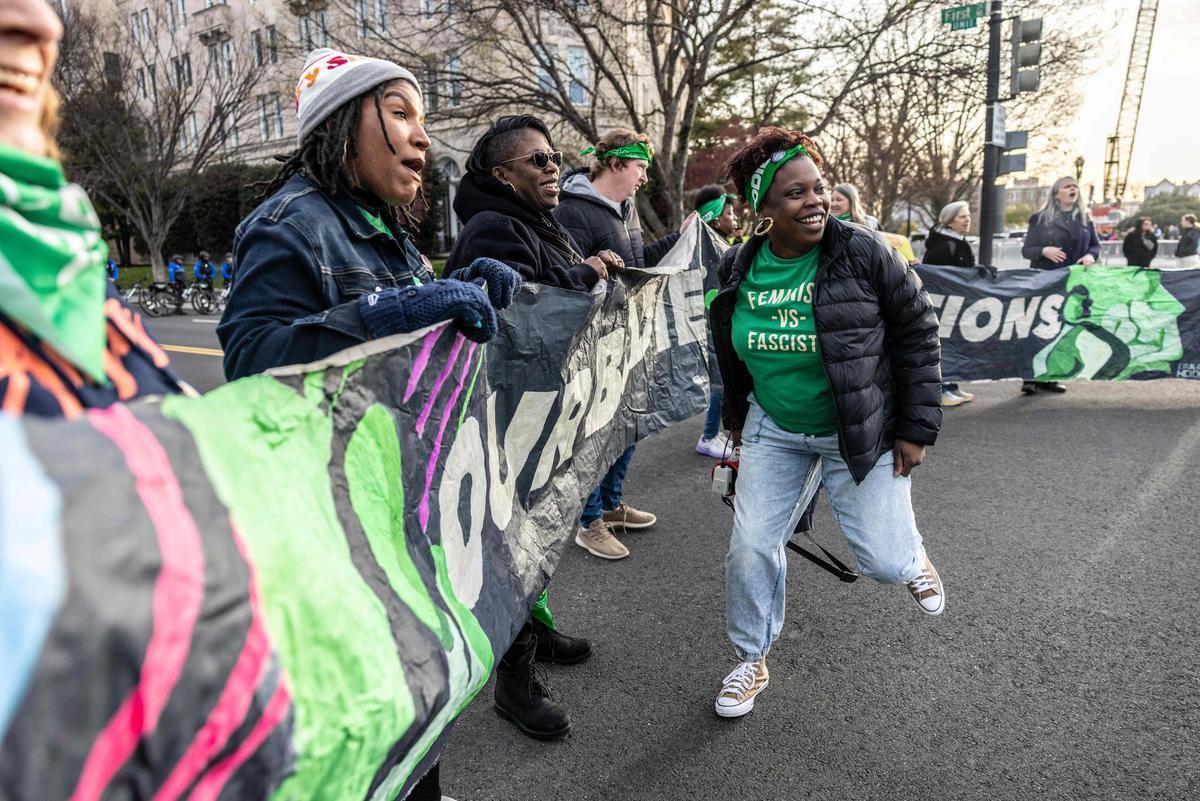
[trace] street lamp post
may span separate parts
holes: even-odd
[[[1083,168],[1085,162],[1084,157],[1081,155],[1074,160],[1075,170],[1075,175],[1077,182],[1081,180]]]

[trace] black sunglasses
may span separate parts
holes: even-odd
[[[536,151],[528,156],[520,156],[505,160],[497,163],[497,166],[519,160],[523,160],[533,164],[538,170],[545,169],[551,161],[557,166],[561,167],[563,156],[562,151],[555,151],[548,153],[544,151]]]

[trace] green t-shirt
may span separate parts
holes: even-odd
[[[773,254],[768,243],[764,243],[740,284],[732,321],[732,337],[735,350],[753,377],[755,399],[777,425],[789,432],[820,436],[837,433],[837,420],[833,397],[822,363],[812,306],[819,255],[819,247],[796,259],[780,259]]]

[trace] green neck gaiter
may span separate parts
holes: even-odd
[[[837,219],[844,221],[851,219],[851,214],[848,212],[842,214],[836,215]]]
[[[85,192],[79,186],[67,183],[60,165],[49,158],[36,157],[0,143],[0,312],[20,324],[97,382],[106,383],[101,359],[107,341],[104,311],[106,246],[101,235],[99,220]]]

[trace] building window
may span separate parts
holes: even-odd
[[[327,11],[322,10],[309,15],[303,15],[299,17],[299,36],[302,49],[308,51],[318,48],[328,46],[329,39],[328,16]]]
[[[205,8],[211,8],[218,5],[225,5],[227,0],[205,0]]]
[[[114,52],[103,52],[103,59],[105,79],[106,83],[110,90],[119,91],[123,88],[123,69],[120,55]]]
[[[370,32],[369,5],[370,0],[357,0],[355,22],[357,33],[359,37],[364,38],[368,36]]]
[[[185,119],[181,127],[180,138],[180,149],[184,152],[191,152],[196,149],[198,142],[198,127],[196,114],[192,111]]]
[[[186,0],[165,0],[166,14],[169,30],[174,33],[181,27],[186,27],[187,23],[187,19]]]
[[[265,142],[275,138],[282,138],[284,134],[283,126],[282,105],[278,95],[258,95],[257,100],[260,128],[260,139]]]
[[[444,62],[447,81],[446,108],[455,108],[460,104],[462,93],[462,82],[461,78],[462,70],[460,55],[454,51],[446,53]]]
[[[268,25],[266,29],[267,61],[272,64],[277,63],[277,42],[276,29],[274,25]]]
[[[570,76],[569,95],[573,105],[583,105],[588,103],[590,79],[590,62],[585,47],[571,46],[568,48],[567,65]]]
[[[146,40],[151,32],[149,12],[149,9],[142,9],[131,14],[131,36],[134,42],[139,44]]]
[[[446,248],[452,247],[461,229],[461,224],[457,216],[453,211],[453,204],[458,191],[462,175],[460,168],[453,160],[447,158],[440,161],[438,165],[444,176],[445,193],[442,198],[443,204],[443,243]]]
[[[544,93],[553,93],[555,89],[555,83],[551,72],[554,62],[553,53],[557,50],[556,46],[547,47],[543,45],[538,45],[538,62],[535,66],[535,73],[539,90]]]
[[[432,18],[437,8],[438,0],[421,0],[421,9],[422,17],[427,20]]]
[[[236,116],[233,112],[229,112],[218,117],[218,135],[223,147],[230,148],[234,148],[238,146],[239,142],[239,137]]]
[[[181,56],[171,58],[174,69],[176,84],[179,88],[188,87],[192,85],[193,81],[190,59],[190,54],[186,53]]]
[[[427,113],[437,112],[439,105],[439,94],[438,67],[436,61],[432,59],[427,59],[424,64],[423,77],[423,92],[425,109]]]
[[[255,67],[262,67],[266,62],[266,57],[263,40],[262,31],[258,29],[254,29],[251,34],[252,40],[252,47],[254,55]]]
[[[136,80],[140,97],[144,99],[148,99],[148,91],[145,70],[140,68],[136,70]]]
[[[388,29],[388,0],[376,0],[376,31],[380,33],[386,33]]]

